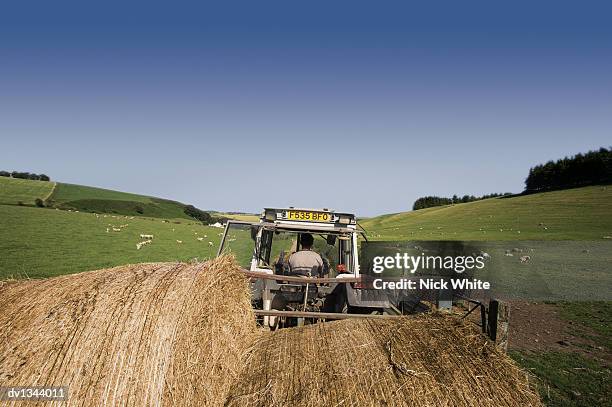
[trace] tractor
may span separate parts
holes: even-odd
[[[366,238],[364,230],[358,226],[355,214],[339,213],[326,209],[305,209],[291,207],[287,208],[265,208],[258,222],[228,220],[217,255],[232,251],[245,267],[244,273],[251,278],[252,303],[261,324],[271,329],[301,325],[328,319],[339,319],[363,316],[389,317],[398,312],[381,291],[365,289],[360,273],[358,250],[358,236]],[[293,275],[288,260],[291,254],[300,250],[300,236],[303,232],[314,236],[314,251],[322,256],[324,263],[321,274],[306,277]],[[247,235],[251,242],[250,247],[245,241]]]

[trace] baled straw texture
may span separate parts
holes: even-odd
[[[500,352],[475,329],[454,317],[432,314],[419,317],[394,320],[347,320],[282,330],[258,339],[248,359],[247,367],[232,389],[226,405],[231,406],[491,406],[541,406],[539,398],[529,387],[525,373],[519,370],[507,356]]]
[[[26,385],[31,386],[69,386],[69,405],[116,405],[129,406],[182,405],[189,406],[222,405],[243,364],[242,360],[256,330],[254,317],[251,309],[248,282],[238,271],[236,264],[230,258],[222,258],[201,264],[166,263],[132,265],[43,280],[2,284],[0,288],[0,386]],[[49,402],[38,404],[48,406]]]

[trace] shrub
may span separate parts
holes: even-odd
[[[184,213],[191,217],[192,217],[200,221],[205,224],[209,224],[212,220],[212,218],[210,214],[197,208],[192,205],[187,205],[184,209]]]
[[[44,207],[44,201],[40,198],[36,198],[35,201],[35,205],[38,207]]]
[[[12,175],[9,172],[5,171],[0,171],[0,176],[6,177],[10,177]]]

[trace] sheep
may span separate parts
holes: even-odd
[[[145,239],[149,239],[149,240],[154,238],[154,235],[150,234],[140,234],[140,238]]]
[[[111,229],[115,232],[119,232],[122,230],[119,228],[114,227]]]
[[[106,233],[109,233],[110,230],[107,226],[106,231]]]
[[[141,242],[140,242],[136,244],[137,250],[141,250],[139,249],[143,246],[151,243],[151,240],[146,240]]]
[[[210,241],[208,242],[209,246],[213,246],[213,242]]]
[[[521,263],[525,263],[529,262],[531,258],[529,257],[531,256],[525,255],[527,256],[522,256],[520,257],[520,261]]]
[[[202,241],[205,239],[201,237],[200,237],[196,238],[196,239],[201,242]]]
[[[175,241],[179,244],[182,244],[183,243],[182,240],[177,240]]]

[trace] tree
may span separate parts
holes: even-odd
[[[525,192],[536,192],[550,190],[572,188],[589,185],[606,184],[612,183],[612,150],[603,147],[596,151],[590,151],[584,154],[579,153],[571,157],[565,157],[556,161],[549,161],[544,164],[540,164],[530,168],[528,175],[525,181]]]

